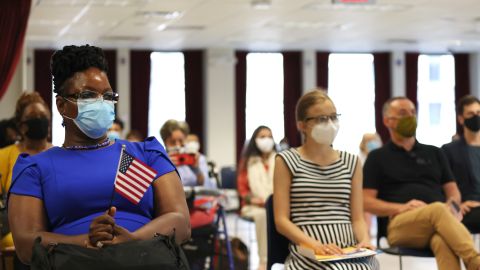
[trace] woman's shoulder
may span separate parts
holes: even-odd
[[[7,146],[0,149],[0,159],[4,159],[9,157],[12,155],[18,156],[20,153],[20,149],[19,151],[18,146],[17,144],[13,144],[8,146]]]
[[[338,150],[339,155],[341,160],[350,160],[355,161],[355,162],[359,160],[359,156],[356,154],[351,153],[346,151],[340,150]]]
[[[115,142],[122,144],[126,146],[127,150],[131,149],[132,150],[142,152],[156,152],[164,154],[166,154],[165,148],[163,146],[154,136],[152,136],[147,138],[142,142],[132,142],[125,140],[118,140]]]

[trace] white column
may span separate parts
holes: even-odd
[[[130,53],[129,49],[123,48],[119,48],[117,51],[117,81],[116,83],[117,87],[116,91],[118,92],[120,98],[117,107],[117,117],[124,121],[124,137],[128,131],[129,132],[131,127],[130,118],[130,67],[129,63],[130,59]]]
[[[302,93],[308,92],[307,91],[317,87],[316,76],[316,51],[314,50],[306,50],[302,52],[303,74],[303,88]]]
[[[477,97],[480,97],[480,52],[470,53],[470,76],[471,90],[471,94]]]
[[[393,51],[391,54],[391,67],[392,89],[392,97],[399,96],[406,96],[405,71],[405,51]]]
[[[236,161],[235,153],[236,145],[235,103],[235,57],[234,50],[230,49],[211,48],[207,50],[205,57],[205,72],[206,76],[205,91],[205,137],[207,141],[207,147],[204,151],[208,158],[216,163],[219,167],[227,165],[234,165]]]
[[[32,48],[27,47],[26,50],[26,55],[24,64],[24,68],[26,76],[25,76],[23,84],[24,86],[23,90],[27,89],[30,91],[34,91],[34,84],[34,49]],[[56,106],[52,106],[53,109]]]

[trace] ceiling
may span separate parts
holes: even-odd
[[[160,50],[172,50],[202,48],[229,48],[265,51],[305,49],[358,52],[377,50],[417,50],[429,52],[462,51],[480,51],[480,0],[377,0],[373,5],[344,5],[332,4],[332,0],[33,0],[26,39],[28,47],[58,47],[68,44],[81,44],[88,43],[104,47],[150,48]],[[255,8],[256,1],[261,4],[270,2],[270,8]]]

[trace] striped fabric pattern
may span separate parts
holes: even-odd
[[[323,243],[334,243],[342,248],[355,245],[356,243],[351,222],[350,207],[351,182],[358,159],[355,155],[340,151],[340,158],[335,162],[327,166],[320,166],[301,157],[294,147],[278,154],[283,158],[292,174],[292,180],[290,194],[290,202],[291,220],[306,234]],[[304,257],[298,253],[295,245],[290,245],[290,253],[285,264],[286,269],[290,270],[311,269],[340,270],[348,269],[355,270],[363,270],[378,269],[378,263],[374,257],[331,262],[317,262]]]

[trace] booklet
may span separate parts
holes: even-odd
[[[377,254],[377,252],[369,249],[363,248],[349,247],[342,249],[345,254],[335,255],[316,255],[312,249],[305,247],[301,246],[297,246],[299,253],[306,257],[319,261],[334,261],[350,259],[364,257],[373,256]]]

